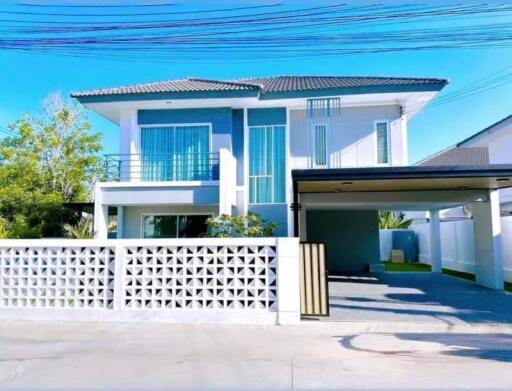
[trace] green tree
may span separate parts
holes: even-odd
[[[409,228],[413,221],[410,219],[406,220],[403,212],[398,213],[389,211],[379,211],[379,229],[405,229]]]
[[[53,93],[43,103],[42,114],[38,116],[26,115],[9,126],[15,136],[6,138],[0,141],[0,214],[7,223],[8,237],[17,237],[61,236],[63,232],[63,223],[69,219],[68,213],[62,204],[68,202],[82,202],[90,199],[91,186],[97,176],[101,175],[102,169],[99,154],[101,147],[101,139],[99,134],[93,134],[85,114],[76,102],[65,100],[59,93]]]
[[[261,218],[258,214],[252,213],[235,216],[223,215],[213,218],[214,217],[207,219],[208,231],[208,235],[212,237],[222,238],[235,237],[267,237],[274,236],[279,227],[278,223],[274,223]]]

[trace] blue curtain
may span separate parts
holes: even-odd
[[[168,181],[172,180],[173,170],[173,163],[171,156],[174,150],[174,127],[150,127],[141,129],[141,170],[140,174],[143,181]]]
[[[149,127],[141,129],[141,149],[142,181],[169,181],[192,180],[205,180],[210,179],[210,139],[208,126],[179,126],[175,127]]]
[[[206,126],[178,126],[175,131],[176,133],[176,148],[175,152],[176,156],[176,180],[208,180],[210,175],[209,152],[210,148],[209,143],[209,128]]]
[[[251,127],[249,131],[249,199],[250,203],[281,203],[285,201],[285,126],[268,126],[266,127]]]

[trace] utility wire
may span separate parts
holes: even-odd
[[[346,55],[453,49],[512,48],[512,5],[487,5],[483,4],[459,5],[357,5],[349,6],[342,4],[302,7],[284,7],[278,3],[234,8],[207,8],[190,11],[166,12],[143,12],[144,8],[130,7],[133,12],[106,12],[105,7],[88,5],[86,13],[63,12],[49,4],[40,6],[41,13],[24,11],[28,5],[24,2],[21,10],[0,8],[0,12],[13,17],[3,17],[0,23],[0,50],[57,54],[71,57],[107,59],[129,62],[142,62],[214,61],[262,61],[271,62],[312,57],[321,58]],[[185,17],[186,12],[194,15]],[[70,15],[73,20],[65,20]]]

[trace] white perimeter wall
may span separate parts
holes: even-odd
[[[474,241],[473,220],[459,220],[461,221],[441,222],[441,246],[442,266],[449,269],[471,273],[475,273]],[[504,275],[506,281],[512,281],[512,216],[501,217],[501,224],[503,253]],[[417,233],[419,249],[419,261],[425,263],[430,263],[430,230],[429,223],[417,224],[410,227]],[[392,230],[380,230],[380,241],[381,261],[388,260],[392,242]]]

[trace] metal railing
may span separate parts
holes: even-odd
[[[105,181],[119,181],[123,182],[136,181],[146,182],[155,181],[194,181],[219,180],[219,153],[189,153],[181,154],[157,153],[155,154],[111,154],[105,155]]]

